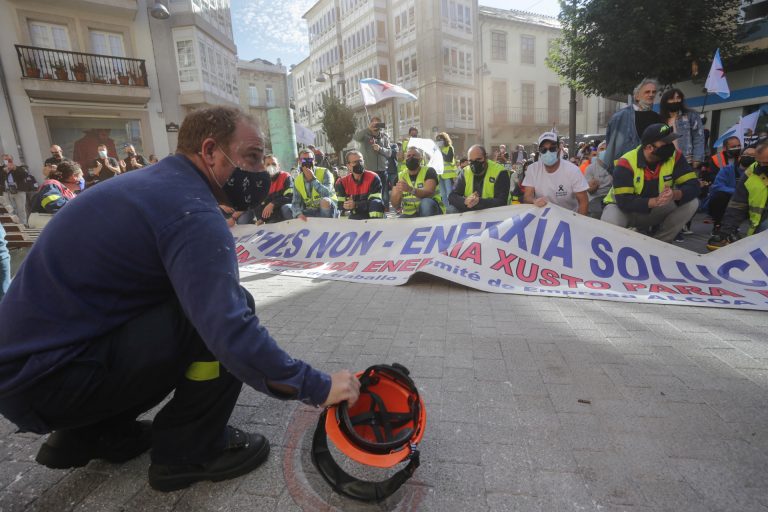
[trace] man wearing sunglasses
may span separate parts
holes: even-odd
[[[510,175],[501,164],[488,159],[486,149],[478,144],[469,148],[468,156],[470,163],[461,172],[452,192],[449,196],[449,202],[460,212],[481,210],[508,204],[508,200],[510,185]]]
[[[538,138],[540,159],[529,167],[522,185],[525,189],[523,202],[541,207],[549,203],[553,203],[572,211],[576,211],[584,216],[588,214],[588,196],[587,191],[589,187],[583,175],[577,166],[561,158],[557,134],[553,132],[545,132]]]
[[[661,122],[648,126],[643,133],[640,145],[622,156],[617,162],[613,175],[613,186],[605,200],[605,207],[601,219],[612,224],[624,227],[634,227],[641,231],[652,230],[652,235],[659,240],[670,242],[697,210],[700,187],[698,178],[681,152],[676,149],[673,142],[681,136],[673,132],[671,127]]]

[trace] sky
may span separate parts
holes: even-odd
[[[262,58],[275,63],[279,57],[283,64],[288,67],[301,61],[309,55],[309,49],[305,22],[301,17],[317,0],[231,0],[234,36],[238,51],[239,58],[246,60]],[[559,0],[480,0],[480,5],[509,9],[515,9],[554,16],[559,12]],[[438,1],[436,0],[416,0],[420,1]]]

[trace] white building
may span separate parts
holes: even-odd
[[[106,143],[110,156],[123,158],[122,144],[131,143],[145,156],[154,153],[161,157],[175,150],[178,126],[191,108],[203,105],[238,103],[236,63],[228,0],[173,0],[166,11],[154,9],[156,2],[147,0],[0,0],[0,64],[2,68],[0,87],[6,100],[0,102],[0,150],[13,154],[41,178],[42,164],[52,143],[62,146],[65,156],[86,164],[96,156],[96,145]]]
[[[556,18],[514,10],[507,10],[481,6],[479,19],[481,52],[483,57],[480,74],[482,86],[483,143],[490,152],[501,144],[506,144],[508,148],[523,144],[530,148],[542,132],[554,129],[562,136],[568,136],[570,90],[561,84],[558,76],[545,62],[551,47],[561,34],[560,24]],[[604,132],[608,120],[620,104],[593,97],[584,97],[580,92],[577,96],[576,132],[580,134],[593,134]]]

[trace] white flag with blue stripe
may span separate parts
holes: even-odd
[[[360,86],[364,104],[367,105],[372,105],[389,98],[403,98],[415,101],[418,97],[399,85],[393,84],[374,78],[365,78],[360,80]]]
[[[722,98],[727,98],[730,96],[730,92],[726,77],[725,71],[719,53],[719,49],[717,49],[705,84],[708,93],[715,93]]]

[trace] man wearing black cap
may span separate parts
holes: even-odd
[[[656,226],[653,236],[659,240],[671,242],[684,225],[695,213],[698,205],[699,183],[696,175],[680,151],[676,150],[673,141],[680,137],[666,124],[656,123],[647,127],[642,134],[640,146],[626,153],[618,160],[613,173],[613,186],[605,200],[605,207],[601,219],[612,224],[624,227],[634,227],[643,230]]]

